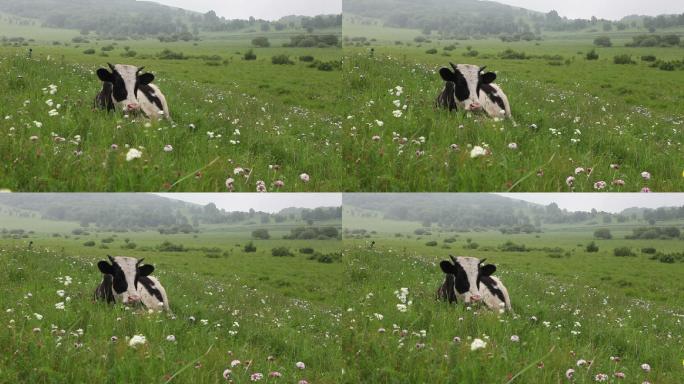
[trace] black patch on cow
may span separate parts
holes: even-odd
[[[142,276],[138,275],[136,279],[136,286],[138,282],[145,288],[145,290],[153,296],[160,302],[164,303],[162,295],[160,291],[154,287],[154,284],[150,278],[146,276]]]
[[[456,290],[459,294],[463,294],[469,291],[470,287],[468,279],[465,271],[459,263],[455,261],[453,264],[447,261],[442,261],[440,264],[442,271],[448,275],[454,275],[454,286]]]
[[[112,275],[107,274],[103,276],[103,280],[97,288],[96,287],[95,296],[96,300],[103,300],[109,303],[114,303],[115,299],[113,291],[113,279]]]
[[[452,82],[447,82],[444,89],[437,99],[437,107],[447,108],[451,111],[458,110],[455,95],[454,89],[456,84]]]
[[[161,111],[164,111],[163,105],[160,99],[156,94],[152,87],[147,84],[138,84],[137,89],[151,102]],[[137,91],[136,94],[137,96]]]
[[[506,301],[503,292],[499,289],[495,287],[496,283],[490,276],[485,276],[483,275],[479,277],[479,281],[484,284],[487,289],[498,298],[501,302],[506,303]]]
[[[452,274],[447,274],[444,282],[438,290],[437,295],[439,299],[446,300],[450,303],[457,303],[457,298],[455,290],[455,276]]]
[[[491,101],[497,104],[501,110],[505,110],[505,104],[503,100],[500,96],[496,95],[497,91],[494,87],[489,84],[481,84],[480,88],[487,96]]]
[[[443,92],[444,98],[441,94],[439,98],[440,100],[447,101],[455,96],[456,99],[462,102],[466,100],[470,97],[470,93],[466,79],[458,69],[454,68],[453,71],[447,68],[441,68],[439,72],[441,77],[447,83]],[[450,104],[446,103],[440,103],[441,106],[448,107],[452,110]]]
[[[101,91],[97,95],[95,100],[95,104],[96,108],[105,109],[108,111],[111,111],[115,109],[114,103],[112,98],[113,88],[113,83],[105,82]]]
[[[124,81],[120,74],[116,70],[112,70],[112,73],[103,68],[97,69],[97,74],[100,80],[104,83],[108,83],[112,84],[112,91],[111,95],[116,102],[121,102],[125,100],[128,96]]]
[[[117,294],[121,294],[125,292],[128,288],[124,273],[121,268],[113,259],[111,265],[105,261],[101,261],[98,263],[98,267],[105,276],[110,275],[112,278],[112,285],[113,289]]]

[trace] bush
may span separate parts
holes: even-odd
[[[599,248],[593,240],[592,242],[587,245],[586,248],[586,252],[590,253],[594,253],[599,251]]]
[[[122,57],[133,57],[137,56],[137,52],[132,50],[128,50],[121,54]]]
[[[95,242],[93,241],[88,241],[82,244],[87,247],[91,247],[95,246]]]
[[[632,59],[631,55],[625,54],[621,54],[623,55],[618,55],[614,57],[614,63],[617,64],[623,65],[628,64],[636,64]]]
[[[480,53],[476,50],[469,50],[462,54],[466,57],[477,57],[479,54]]]
[[[244,251],[246,253],[251,253],[256,252],[257,249],[255,245],[250,241],[246,246],[245,244]]]
[[[122,249],[135,249],[137,246],[137,244],[133,242],[129,242],[121,246]]]
[[[462,247],[465,249],[475,249],[479,248],[479,244],[475,242],[468,242],[467,244]]]
[[[526,248],[524,244],[516,244],[511,241],[507,241],[499,247],[500,250],[506,252],[526,252],[530,250]]]
[[[100,241],[103,243],[110,243],[114,242],[114,238],[110,237],[109,238],[105,238]]]
[[[189,251],[181,244],[174,244],[168,241],[164,241],[163,243],[158,246],[157,245],[157,250],[161,252],[184,252]]]
[[[438,50],[434,48],[433,48],[426,50],[426,54],[437,54],[438,52]]]
[[[619,247],[614,249],[614,255],[617,256],[622,257],[635,256],[635,255],[631,250],[631,248],[627,247]]]
[[[91,48],[89,49],[87,49],[83,51],[83,54],[90,55],[92,55],[96,53],[95,49]]]
[[[252,236],[254,239],[265,240],[269,239],[270,237],[268,230],[264,229],[257,229],[252,232]]]
[[[270,46],[270,42],[269,42],[268,38],[264,37],[257,37],[252,40],[252,45],[254,45],[256,47],[264,48]]]
[[[277,55],[272,57],[272,64],[279,65],[291,65],[295,63],[289,59],[289,56],[282,54],[281,55]]]
[[[181,52],[174,52],[169,49],[164,49],[163,51],[157,54],[157,57],[162,60],[185,60],[189,58],[186,56]]]
[[[272,256],[278,257],[293,256],[293,255],[287,247],[278,247],[272,249]]]
[[[645,62],[654,62],[657,60],[656,56],[652,55],[643,55],[645,56],[641,56],[641,60]]]
[[[612,43],[609,37],[605,36],[600,36],[602,37],[597,37],[594,41],[594,45],[601,47],[611,47],[612,45]]]
[[[656,254],[656,249],[652,247],[641,248],[641,252],[645,254]]]
[[[609,229],[603,228],[601,229],[599,229],[594,232],[594,237],[598,239],[611,239],[612,237],[612,235]]]
[[[529,55],[528,57],[524,52],[518,52],[511,49],[507,49],[499,54],[499,57],[503,59],[514,60],[521,60],[530,59]]]
[[[112,45],[109,45],[101,47],[101,50],[105,52],[113,51],[116,48]]]
[[[314,253],[314,249],[309,247],[305,247],[300,249],[299,252],[303,254],[312,254]]]
[[[595,49],[592,49],[591,51],[586,54],[586,60],[598,60],[599,58],[599,56]]]
[[[307,258],[310,260],[314,260],[318,262],[323,263],[330,264],[336,262],[341,262],[342,258],[342,257],[341,253],[334,253],[324,254],[316,252]]]
[[[437,246],[438,242],[437,244],[437,241],[429,241],[424,245],[429,246]]]
[[[314,57],[309,55],[304,55],[306,56],[301,56],[299,57],[299,61],[304,62],[314,62],[315,58]]]
[[[244,54],[243,58],[244,60],[249,61],[256,60],[257,58],[257,57],[253,50],[251,49]]]

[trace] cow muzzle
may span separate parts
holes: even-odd
[[[126,301],[124,301],[124,304],[130,306],[134,306],[141,303],[141,297],[137,295],[130,295]]]
[[[473,102],[468,106],[466,108],[467,110],[472,111],[478,111],[482,110],[483,107],[482,106],[479,102]]]
[[[127,103],[124,111],[128,113],[135,112],[140,112],[141,108],[140,104],[136,103]]]

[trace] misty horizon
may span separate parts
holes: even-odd
[[[672,0],[656,0],[645,2],[634,0],[622,0],[624,1],[612,0],[601,1],[581,0],[571,2],[556,0],[497,0],[496,2],[540,12],[547,13],[553,10],[557,11],[561,17],[566,17],[569,19],[591,19],[593,15],[599,19],[605,19],[615,21],[621,20],[622,18],[635,15],[642,16],[657,16],[663,14],[679,14],[684,13],[684,2],[676,2]]]
[[[342,0],[289,0],[285,1],[263,0],[226,0],[222,1],[212,0],[152,0],[155,2],[164,5],[202,13],[213,11],[220,17],[228,19],[239,19],[246,20],[251,17],[271,21],[275,21],[288,16],[306,16],[311,17],[321,15],[338,14],[342,13]]]

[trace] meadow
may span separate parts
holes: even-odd
[[[684,115],[682,107],[684,72],[681,68],[667,71],[652,67],[653,61],[643,61],[641,57],[652,56],[664,62],[681,62],[684,58],[684,49],[680,47],[626,47],[632,38],[645,31],[545,33],[540,41],[504,42],[497,38],[462,40],[443,40],[436,36],[424,36],[421,31],[356,24],[345,20],[343,31],[345,40],[344,82],[351,91],[345,97],[345,103],[356,106],[344,122],[344,164],[354,183],[347,190],[375,192],[398,191],[457,191],[568,192],[607,191],[620,192],[649,191],[681,191],[684,187],[682,152]],[[435,107],[435,101],[445,84],[436,71],[450,62],[477,64],[497,73],[497,81],[510,100],[513,119],[503,121],[461,111],[452,113]],[[613,47],[595,47],[593,40],[603,35],[611,37]],[[613,58],[622,55],[631,56],[632,64],[616,65]],[[598,55],[598,60],[587,60],[586,56],[593,48]],[[663,30],[657,34],[682,34],[680,30]]]
[[[341,160],[340,130],[343,113],[336,101],[341,82],[339,47],[317,48],[283,47],[294,37],[308,32],[289,29],[276,32],[237,31],[202,33],[199,41],[161,42],[157,39],[113,41],[85,35],[72,31],[0,23],[0,35],[9,39],[0,49],[0,87],[3,91],[0,100],[0,155],[3,165],[0,175],[0,188],[15,191],[194,191],[257,191],[257,181],[263,181],[269,191],[340,191],[342,180],[338,177],[344,170]],[[102,84],[93,71],[109,62],[144,66],[157,77],[155,82],[168,98],[172,121],[153,122],[140,118],[125,118],[122,113],[107,113],[93,108],[94,99]],[[252,42],[257,37],[267,37],[271,46],[257,49]],[[340,35],[340,29],[315,30],[314,35]],[[143,157],[126,161],[129,149],[141,150]],[[286,56],[285,64],[273,64],[273,57]],[[257,57],[253,60],[244,60],[250,49]],[[230,178],[237,180],[229,187],[225,182]]]
[[[3,325],[0,335],[0,382],[186,382],[209,383],[223,382],[246,383],[259,379],[264,382],[335,383],[344,361],[341,355],[340,301],[335,296],[343,275],[343,265],[338,261],[330,263],[318,262],[299,252],[300,248],[309,247],[323,254],[339,254],[340,240],[283,240],[283,236],[300,223],[290,222],[274,225],[206,225],[196,234],[161,235],[157,232],[110,232],[80,227],[77,223],[2,217],[3,232],[0,241],[0,292],[0,321]],[[138,257],[157,267],[154,273],[166,289],[172,314],[156,314],[93,301],[93,292],[102,277],[95,264],[108,254]],[[270,230],[271,240],[253,240],[250,232],[258,228]],[[158,248],[166,241],[187,248],[185,252],[170,252]],[[270,250],[284,246],[292,251],[291,257],[273,257]],[[147,343],[133,347],[128,344],[135,335],[144,335]],[[244,248],[251,240],[256,247],[256,252],[245,253]],[[339,228],[340,222],[319,222]],[[95,246],[85,246],[91,240]]]
[[[680,383],[682,374],[684,323],[681,277],[684,272],[684,263],[667,264],[652,260],[639,249],[652,246],[662,252],[681,252],[683,240],[625,240],[637,223],[614,225],[545,225],[541,234],[513,235],[487,230],[455,233],[434,227],[427,229],[430,234],[419,236],[413,230],[424,227],[419,223],[392,221],[351,215],[345,210],[346,292],[347,310],[341,322],[354,330],[343,341],[349,382],[407,383],[411,382],[556,383],[566,382],[587,383],[593,382]],[[497,314],[483,308],[452,305],[436,300],[436,290],[445,278],[437,263],[450,255],[480,257],[497,266],[496,274],[508,288],[514,313]],[[611,228],[613,240],[597,240],[592,236],[596,228]],[[628,245],[636,254],[632,257],[615,257],[612,249]],[[501,249],[508,241],[528,247],[527,252],[512,252]],[[599,246],[598,253],[588,253],[585,248],[592,240]],[[681,221],[658,224],[681,227]],[[486,344],[478,349],[476,338]],[[405,304],[406,310],[402,311],[397,304]]]

